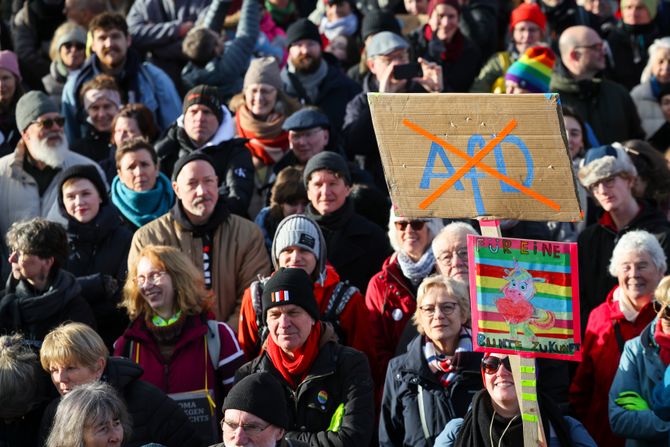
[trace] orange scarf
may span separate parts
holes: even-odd
[[[318,354],[318,346],[322,331],[321,322],[316,322],[309,335],[305,343],[294,353],[294,357],[290,358],[280,347],[275,344],[272,338],[268,336],[266,350],[274,366],[294,390],[306,376]]]
[[[283,131],[281,127],[285,119],[284,115],[277,113],[271,113],[266,121],[257,120],[244,104],[237,111],[235,116],[236,130],[239,137],[250,139],[246,144],[253,157],[258,158],[265,166],[275,164],[287,151],[289,147],[288,136],[288,132]]]

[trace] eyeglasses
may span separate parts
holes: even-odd
[[[453,251],[446,251],[440,255],[437,259],[441,264],[451,264],[454,258],[454,255],[463,262],[468,262],[468,253],[467,248],[463,247]]]
[[[54,118],[49,118],[41,120],[34,120],[29,124],[38,124],[41,129],[47,130],[53,128],[54,124],[61,128],[63,128],[65,122],[65,118],[61,116]]]
[[[240,428],[248,435],[252,436],[257,435],[267,429],[271,425],[269,424],[263,427],[255,424],[240,424],[233,422],[224,420],[221,421],[221,427],[222,431],[226,431],[226,427],[233,432]]]
[[[600,52],[603,50],[604,46],[604,42],[601,41],[590,45],[579,45],[574,47],[575,49],[579,49],[581,48]]]
[[[483,371],[487,374],[495,374],[499,369],[502,364],[507,371],[511,372],[511,367],[509,357],[501,358],[493,356],[487,356],[482,359],[481,363],[481,367]]]
[[[658,313],[660,318],[664,318],[665,319],[670,320],[670,305],[663,304],[657,301],[654,301],[653,304],[655,312]]]
[[[167,272],[163,271],[157,271],[149,273],[147,276],[137,276],[135,280],[136,284],[140,287],[144,286],[147,283],[156,284],[162,277]]]
[[[458,303],[448,302],[446,303],[442,303],[436,306],[434,305],[429,305],[421,306],[420,309],[428,318],[432,318],[434,316],[437,309],[444,315],[449,315],[453,314],[458,306]]]
[[[597,181],[589,186],[589,190],[593,192],[593,191],[597,190],[599,185],[601,185],[605,188],[608,189],[613,187],[617,177],[617,175],[612,175],[614,176],[607,177],[601,180]]]
[[[61,45],[63,46],[68,50],[72,49],[73,48],[80,51],[85,49],[85,45],[79,42],[66,42]]]
[[[415,231],[419,231],[423,229],[427,221],[419,220],[413,220],[411,221],[399,221],[395,222],[395,226],[398,231],[405,231],[408,225]]]

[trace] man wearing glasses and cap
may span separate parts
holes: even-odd
[[[0,232],[4,235],[13,222],[36,217],[59,216],[57,200],[58,194],[58,173],[74,165],[96,164],[88,158],[70,151],[63,129],[64,121],[53,101],[42,91],[30,91],[19,99],[16,108],[16,123],[22,137],[13,153],[0,158]],[[103,179],[105,174],[98,168]]]
[[[286,410],[288,405],[282,385],[268,372],[258,372],[245,377],[236,384],[227,395],[222,408],[224,414],[221,424],[224,442],[211,447],[234,447],[238,446],[253,447],[300,447],[308,445],[298,440],[287,440],[284,436],[289,425],[289,419]]]

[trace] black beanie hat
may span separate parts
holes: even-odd
[[[296,305],[301,307],[317,322],[320,318],[319,312],[313,290],[313,284],[307,273],[302,268],[280,268],[265,284],[263,289],[262,300],[263,320],[267,321],[267,313],[268,309],[278,306],[291,304]]]
[[[75,178],[81,178],[89,180],[95,187],[101,199],[101,203],[103,206],[107,204],[109,200],[106,184],[95,166],[90,164],[88,165],[75,165],[63,171],[60,175],[60,179],[58,193],[58,198],[59,204],[62,210],[65,210],[63,199],[63,185],[68,179]]]
[[[384,31],[389,31],[402,36],[401,28],[398,20],[392,12],[382,9],[374,10],[367,12],[363,18],[361,28],[361,35],[364,42],[368,36]]]
[[[347,185],[352,185],[352,180],[350,171],[346,161],[342,156],[337,153],[330,151],[324,151],[312,157],[306,164],[303,174],[303,181],[306,188],[311,174],[315,171],[322,170],[328,170],[341,175],[344,179]]]
[[[247,376],[233,386],[224,400],[222,409],[225,415],[225,410],[230,409],[248,412],[268,423],[286,430],[290,427],[287,412],[288,406],[284,389],[277,379],[267,372],[259,372]]]
[[[187,164],[193,161],[197,160],[201,160],[205,161],[211,165],[214,169],[218,176],[218,172],[214,160],[207,154],[203,152],[199,151],[195,151],[183,156],[177,160],[174,166],[172,174],[172,180],[176,181],[179,173],[183,168]]]
[[[188,108],[193,105],[197,104],[207,106],[216,117],[219,124],[221,124],[223,119],[223,113],[221,108],[222,106],[218,89],[215,87],[204,85],[198,85],[187,92],[184,98],[183,107],[183,113],[186,114]]]
[[[296,21],[288,27],[286,34],[287,42],[287,47],[290,47],[294,42],[305,39],[312,40],[318,42],[320,46],[322,46],[322,42],[318,27],[307,18],[303,18]]]

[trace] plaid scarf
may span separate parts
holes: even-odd
[[[448,387],[453,380],[456,374],[455,369],[451,363],[453,356],[438,353],[432,341],[428,338],[424,336],[424,341],[423,352],[430,370],[437,375],[440,382],[444,387]],[[468,352],[472,351],[472,341],[470,329],[461,326],[458,345],[454,353],[463,352]]]

